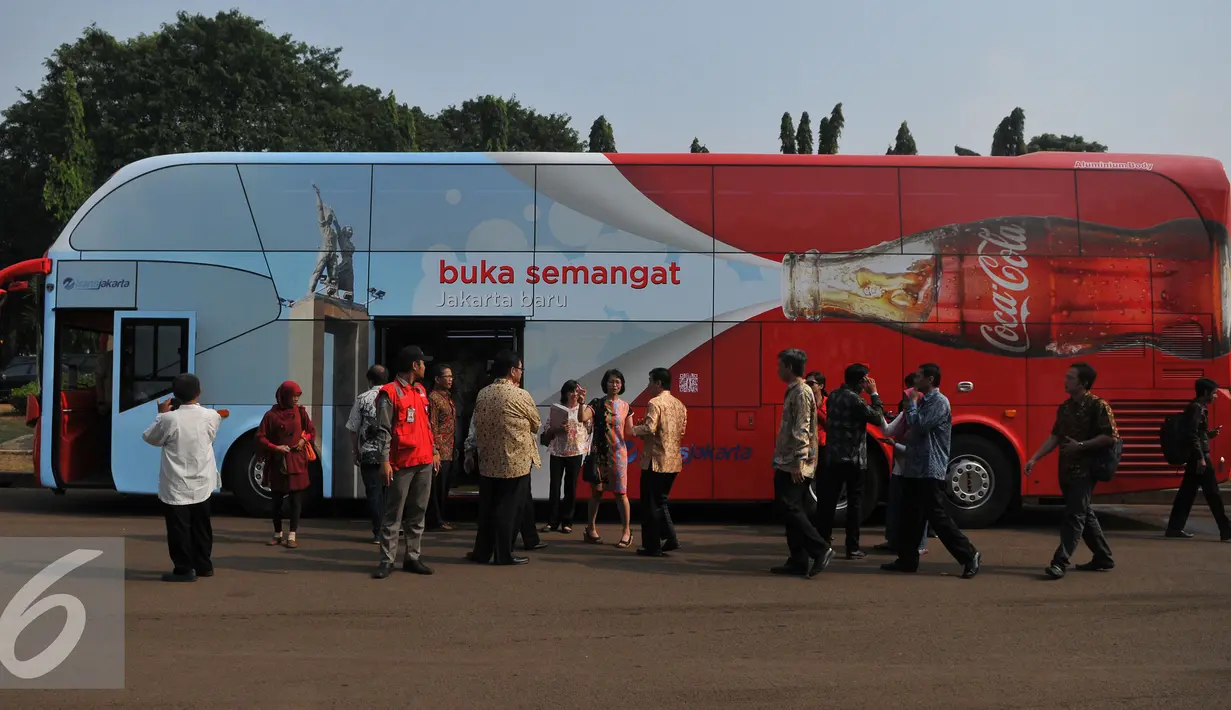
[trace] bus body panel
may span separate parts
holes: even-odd
[[[629,380],[626,395],[638,417],[645,411],[645,372],[658,365],[672,369],[676,394],[690,408],[683,469],[673,499],[766,500],[783,386],[774,375],[776,352],[800,346],[834,389],[849,362],[867,362],[878,380],[884,400],[895,410],[903,375],[923,362],[940,362],[956,431],[1001,445],[1013,475],[1048,435],[1069,364],[1087,361],[1100,371],[1095,391],[1111,401],[1126,438],[1125,465],[1102,492],[1174,487],[1180,473],[1157,450],[1157,425],[1201,376],[1228,379],[1225,257],[1228,181],[1218,161],[1174,156],[1034,154],[1017,158],[602,154],[228,154],[163,155],[124,167],[81,207],[49,252],[54,264],[49,283],[62,289],[56,264],[75,260],[136,262],[135,309],[192,311],[198,315],[195,371],[203,378],[204,403],[232,411],[217,442],[219,464],[258,423],[284,378],[304,384],[304,400],[323,435],[324,495],[361,496],[342,428],[365,369],[376,358],[374,336],[379,319],[512,317],[524,320],[526,386],[545,414],[565,378],[598,392],[603,371],[620,368]],[[783,306],[784,258],[811,250],[863,260],[862,286],[844,294],[860,304],[854,317],[789,318]],[[1059,226],[1040,241],[1007,242],[993,234],[989,252],[945,242],[954,227],[988,220],[1051,218]],[[916,308],[867,295],[925,261],[935,267],[931,284],[943,296],[961,273],[965,300],[937,298]],[[1164,254],[1156,239],[1113,241],[1088,225],[1160,230],[1159,225],[1205,220],[1206,241],[1168,236]],[[993,284],[1011,284],[1019,272],[1051,281],[1051,293],[1035,292],[1036,306],[1025,313]],[[1054,455],[1019,485],[1022,495],[1058,495]],[[1013,338],[1046,338],[1061,349],[1021,356],[999,348]],[[47,352],[55,352],[56,293],[46,299]],[[156,492],[156,469],[124,480],[134,492]],[[532,477],[536,498],[546,498],[547,451]],[[640,443],[630,442],[630,494],[637,495]],[[116,463],[146,444],[117,438],[111,444]],[[1062,350],[1086,337],[1113,344],[1069,356]],[[1227,442],[1214,440],[1214,460],[1221,480],[1227,476]],[[341,293],[308,294],[315,269]],[[41,430],[40,458],[52,461],[49,430]],[[57,486],[49,464],[39,471],[43,486]],[[1076,307],[1051,313],[1040,298]],[[1228,406],[1214,404],[1215,423],[1224,423]],[[42,411],[52,413],[52,387],[42,397]],[[51,357],[44,362],[44,382],[52,382]],[[342,244],[323,259],[322,244]]]

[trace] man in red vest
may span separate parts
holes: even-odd
[[[397,555],[399,529],[405,529],[406,549],[403,570],[429,576],[434,572],[420,560],[420,550],[434,471],[440,466],[440,458],[436,451],[428,414],[428,396],[421,382],[425,375],[426,363],[429,359],[418,346],[407,346],[397,354],[394,380],[380,389],[376,403],[378,436],[382,474],[388,487],[380,537],[381,562],[373,577],[381,580],[389,576]]]

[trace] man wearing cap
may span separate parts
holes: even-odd
[[[377,425],[382,477],[388,487],[380,537],[381,562],[373,577],[381,580],[389,576],[397,556],[399,530],[405,530],[406,550],[403,570],[427,576],[434,572],[420,560],[420,550],[434,471],[440,466],[440,460],[430,426],[427,394],[421,382],[425,375],[427,357],[418,346],[407,346],[398,353],[395,365],[396,379],[383,387],[377,397]]]

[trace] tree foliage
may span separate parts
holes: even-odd
[[[0,131],[0,264],[41,255],[75,207],[109,175],[126,164],[154,155],[194,151],[580,151],[584,145],[567,114],[542,114],[511,97],[481,96],[430,114],[376,88],[350,82],[351,73],[340,66],[341,49],[315,47],[269,31],[262,22],[232,10],[211,16],[181,12],[155,32],[121,40],[92,25],[72,43],[59,45],[45,61],[46,75],[38,89],[22,91],[17,101],[4,111]],[[67,98],[75,84],[76,104]]]
[[[839,143],[845,123],[842,108],[842,103],[838,102],[834,107],[829,116],[823,117],[819,123],[818,130],[817,154],[837,154],[839,149]]]
[[[1088,142],[1080,135],[1058,135],[1050,133],[1044,133],[1032,138],[1026,146],[1027,152],[1053,151],[1070,152],[1088,152],[1105,153],[1108,149],[1106,145],[1092,141]]]
[[[980,154],[972,150],[959,146],[954,145],[954,150],[955,154],[959,156],[976,157],[980,155]]]
[[[710,153],[709,149],[703,144],[699,140],[696,136],[693,138],[690,148],[690,153]]]
[[[906,121],[903,121],[900,126],[896,135],[895,142],[888,149],[886,155],[917,155],[917,150],[915,141]]]
[[[43,204],[46,210],[59,225],[66,224],[79,207],[87,200],[93,189],[94,148],[86,133],[83,103],[78,92],[75,74],[69,69],[63,76],[62,98],[67,115],[67,124],[64,129],[64,147],[61,156],[51,155],[43,191]]]
[[[1017,107],[1001,121],[994,133],[990,154],[994,156],[1018,156],[1026,153],[1025,126],[1025,114],[1023,108]]]
[[[800,154],[811,154],[814,146],[811,120],[807,111],[804,111],[801,115],[796,134],[796,151]]]
[[[588,152],[597,153],[617,153],[613,129],[610,122],[601,114],[593,123],[590,129],[588,143]]]
[[[784,154],[796,154],[797,150],[796,141],[797,137],[793,121],[789,112],[784,112],[781,120],[780,129],[780,151]]]

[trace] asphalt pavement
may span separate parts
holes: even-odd
[[[214,520],[216,576],[190,584],[163,584],[158,577],[170,567],[157,502],[109,493],[73,491],[61,498],[43,490],[0,490],[0,536],[123,536],[127,540],[125,691],[0,691],[3,708],[284,708],[860,708],[1221,708],[1231,703],[1231,645],[1227,645],[1231,544],[1223,544],[1200,502],[1189,529],[1199,536],[1186,542],[1161,538],[1165,507],[1112,506],[1099,509],[1118,563],[1116,570],[1047,580],[1041,574],[1057,542],[1058,509],[1027,510],[1006,527],[969,531],[985,562],[980,576],[967,581],[936,539],[917,576],[883,573],[879,554],[857,562],[840,559],[812,581],[768,574],[786,556],[782,532],[759,507],[682,512],[681,549],[666,559],[644,559],[627,550],[583,544],[580,524],[573,535],[544,534],[548,547],[528,554],[532,563],[512,569],[473,565],[461,559],[473,541],[473,526],[426,536],[423,558],[437,573],[427,578],[397,571],[386,581],[368,577],[378,558],[363,522],[352,515],[304,520],[297,550],[268,547],[269,522],[230,515],[233,507],[224,497]],[[619,527],[606,521],[599,530],[610,543],[619,539]],[[864,532],[865,547],[881,540],[881,527]]]

